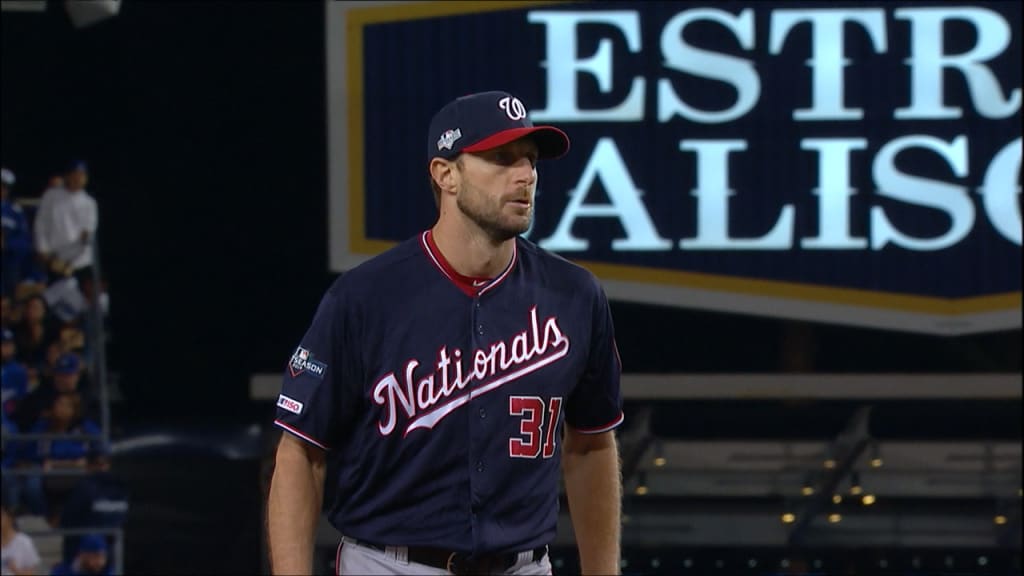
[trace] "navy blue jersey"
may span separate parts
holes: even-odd
[[[322,300],[311,325],[288,364],[278,402],[276,425],[327,451],[335,476],[327,479],[336,497],[329,507],[329,520],[344,535],[380,544],[432,546],[471,553],[524,550],[550,543],[556,532],[562,421],[583,432],[598,433],[614,429],[623,419],[619,380],[621,371],[607,299],[593,274],[519,237],[507,270],[469,294],[454,281],[453,272],[430,242],[428,230],[339,277]]]

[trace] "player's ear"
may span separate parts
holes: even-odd
[[[449,192],[457,189],[457,183],[454,162],[449,161],[441,158],[435,158],[431,160],[429,167],[432,179],[442,192]]]

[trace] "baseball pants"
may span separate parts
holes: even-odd
[[[383,551],[360,544],[354,539],[343,537],[339,545],[336,558],[336,575],[387,575],[410,576],[447,576],[451,573],[442,568],[407,561],[404,547],[388,547]],[[545,556],[539,560],[534,560],[530,552],[521,553],[517,562],[505,571],[493,573],[509,576],[550,576],[552,572],[549,556]]]

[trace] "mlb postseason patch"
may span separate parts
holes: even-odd
[[[451,150],[454,142],[462,137],[461,130],[459,129],[450,129],[443,133],[437,143],[438,150],[445,149]]]
[[[280,394],[277,402],[277,406],[295,414],[301,414],[303,407],[303,403],[297,401],[283,394]]]
[[[305,372],[322,379],[327,366],[326,364],[315,359],[311,352],[299,346],[289,362],[289,370],[292,377],[296,377]]]

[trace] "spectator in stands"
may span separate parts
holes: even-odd
[[[68,435],[101,435],[101,430],[96,423],[82,416],[82,400],[80,392],[58,392],[54,397],[50,408],[41,420],[29,432]],[[82,440],[72,438],[68,439],[37,441],[35,457],[44,470],[74,468],[84,470],[88,467],[90,457],[97,457],[106,453],[106,449],[100,440]]]
[[[34,224],[35,247],[41,262],[49,273],[51,282],[74,275],[84,293],[87,289],[86,284],[91,284],[92,276],[93,252],[92,241],[98,226],[98,210],[96,201],[85,189],[88,179],[88,169],[84,161],[74,161],[65,174],[65,186],[48,188],[42,195]]]
[[[16,403],[28,393],[28,373],[25,367],[16,361],[16,345],[13,332],[7,328],[2,328],[2,336],[0,336],[0,384],[0,402],[2,402],[2,410],[5,417],[10,417],[14,414]]]
[[[59,328],[59,340],[60,348],[62,353],[80,353],[85,347],[86,338],[84,333],[80,327],[74,323],[67,323]]]
[[[23,308],[22,304],[28,301],[31,297],[44,295],[46,287],[45,278],[40,279],[38,278],[30,277],[24,279],[15,287],[15,291],[13,297],[12,320],[15,324],[20,321],[21,315]]]
[[[108,450],[102,440],[73,438],[77,436],[101,436],[101,430],[96,423],[83,417],[81,411],[81,395],[77,392],[58,392],[53,398],[51,404],[42,417],[28,432],[32,434],[48,434],[70,436],[70,438],[34,441],[31,453],[25,453],[27,463],[40,467],[44,471],[73,469],[84,472],[88,470],[90,460],[107,454]],[[80,477],[62,474],[45,476],[39,481],[34,480],[38,476],[32,476],[32,481],[26,482],[25,495],[30,507],[38,511],[40,501],[44,502],[45,513],[52,526],[58,524],[64,501]]]
[[[13,294],[15,287],[24,276],[32,251],[32,239],[27,219],[21,207],[10,198],[12,188],[15,182],[14,173],[3,167],[0,171],[0,222],[2,230],[0,234],[0,246],[2,246],[2,278],[0,284],[3,294],[8,295]]]
[[[36,367],[45,361],[46,348],[53,337],[53,326],[48,314],[48,307],[44,298],[38,293],[33,293],[20,303],[17,313],[19,318],[14,328],[17,350],[17,358],[27,367]]]
[[[50,407],[54,395],[62,393],[80,392],[85,399],[84,404],[84,413],[90,418],[98,418],[99,412],[94,395],[90,393],[88,385],[83,385],[84,376],[80,358],[75,353],[66,353],[58,356],[54,365],[52,378],[43,379],[40,385],[19,401],[15,411],[14,421],[22,429],[28,429],[35,426],[45,411]]]
[[[84,333],[75,324],[66,324],[56,329],[58,335],[47,347],[44,364],[38,367],[36,382],[53,382],[58,372],[57,365],[63,363],[65,367],[75,366],[74,360],[65,357],[62,363],[61,358],[70,354],[76,356],[79,361],[77,365],[81,365],[81,354],[84,350],[85,340]],[[81,370],[66,368],[68,373],[77,372],[80,380],[86,380],[85,375]],[[79,385],[77,389],[84,392],[88,390],[87,386]],[[34,375],[30,373],[30,381]]]
[[[11,512],[5,502],[0,508],[0,544],[2,544],[2,551],[0,551],[0,560],[3,575],[26,575],[35,574],[41,562],[39,554],[33,541],[28,535],[18,531]]]
[[[50,576],[83,576],[106,575],[112,574],[108,559],[108,545],[105,537],[97,534],[88,534],[81,539],[75,558],[70,562],[62,562],[54,566]]]
[[[98,421],[101,413],[97,395],[94,391],[80,355],[74,352],[67,352],[58,357],[53,369],[52,388],[58,393],[77,392],[81,394],[81,412],[84,418],[94,421]]]
[[[103,528],[118,528],[124,524],[129,506],[129,496],[125,483],[110,472],[110,458],[105,454],[94,459],[91,467],[93,473],[81,479],[76,485],[65,501],[60,520],[59,527],[64,529]],[[80,537],[72,534],[64,537],[64,560],[69,561],[73,559]]]
[[[2,408],[0,414],[2,418],[4,435],[17,434],[20,429],[13,421],[19,405],[28,396],[29,384],[28,371],[16,359],[16,346],[12,331],[3,327],[0,348],[2,355],[2,365],[0,369],[0,390],[2,390]],[[16,511],[20,504],[22,489],[26,477],[7,474],[6,471],[12,468],[23,444],[16,440],[9,438],[3,441],[3,451],[0,469],[4,471],[2,487],[3,501]]]

